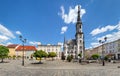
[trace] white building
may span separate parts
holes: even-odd
[[[120,60],[120,39],[116,41],[117,47],[116,45],[117,51],[116,56],[118,60],[119,58]]]
[[[36,47],[34,46],[26,46],[25,44],[24,49],[24,57],[31,59],[31,57],[34,57],[32,56],[35,51],[37,51]],[[23,56],[23,46],[19,46],[18,47],[17,46],[15,50],[16,56]]]
[[[120,59],[120,39],[119,38],[118,40],[111,42],[105,44],[105,54],[108,55],[106,54],[110,54],[116,59]]]
[[[45,45],[40,44],[42,45],[38,45],[37,49],[40,50],[42,50],[48,53],[51,52],[55,52],[57,55],[57,57],[55,58],[60,59],[61,57],[61,45],[53,45],[49,44]]]
[[[74,58],[78,58],[78,54],[81,54],[83,59],[84,57],[84,35],[82,31],[82,23],[80,17],[80,6],[78,6],[78,13],[76,26],[76,30],[75,39],[73,39],[66,41],[64,38],[64,45],[63,46],[64,50],[64,54],[67,58],[68,55],[73,55]]]
[[[119,38],[118,40],[111,42],[103,44],[103,46],[101,45],[92,49],[93,50],[88,50],[91,52],[87,52],[87,55],[91,55],[90,56],[94,54],[100,54],[98,55],[102,56],[102,51],[105,53],[103,53],[106,57],[106,55],[110,55],[115,59],[120,59],[120,39]]]

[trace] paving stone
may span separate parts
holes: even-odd
[[[76,62],[75,63],[71,62],[70,63],[68,62],[64,62],[60,60],[52,61],[44,61],[43,64],[30,64],[38,61],[34,60],[25,60],[25,66],[22,66],[21,64],[21,60],[7,60],[5,60],[10,62],[8,63],[0,63],[0,76],[120,76],[120,68],[117,67],[120,66],[120,63],[114,63],[116,64],[110,63],[106,63],[105,67],[104,65],[103,67],[102,64],[97,63],[93,63],[82,65]]]

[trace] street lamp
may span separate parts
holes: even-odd
[[[102,40],[98,40],[100,41],[98,42],[102,44],[102,65],[105,66],[104,56],[103,45],[107,40],[107,36],[106,38],[105,36],[103,42]]]
[[[27,39],[25,39],[20,35],[19,37],[22,42],[23,47],[23,51],[22,60],[22,66],[24,66],[24,42],[25,44]]]

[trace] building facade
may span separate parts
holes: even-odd
[[[68,55],[73,55],[74,58],[78,58],[78,54],[81,54],[82,58],[84,58],[84,35],[82,31],[82,23],[80,17],[80,6],[78,6],[78,13],[76,26],[76,30],[75,39],[73,39],[66,41],[64,37],[64,43],[63,47],[64,51],[64,54],[67,58]]]
[[[11,44],[6,47],[9,49],[9,56],[13,56],[11,57],[16,56],[16,57],[21,56],[22,58],[23,54],[23,46],[16,44]],[[24,49],[24,55],[25,57],[30,59],[33,53],[37,50],[35,46],[26,46],[25,44]]]
[[[90,49],[92,50],[88,49],[85,51],[85,54],[90,56],[94,54],[100,54],[98,55],[102,56],[102,50],[104,53],[103,52],[104,56],[108,55],[112,57],[114,59],[120,59],[120,39],[114,41],[107,43],[106,43],[97,47]]]
[[[48,53],[51,52],[55,52],[57,55],[57,57],[55,58],[60,59],[61,57],[61,45],[53,45],[49,44],[45,45],[40,44],[42,45],[38,45],[37,49],[40,50],[42,50]]]
[[[120,59],[120,39],[117,40],[104,44],[104,47],[105,55],[109,55],[112,56],[113,59]]]
[[[9,54],[7,55],[12,56],[16,55],[16,50],[15,52],[16,48],[20,45],[16,44],[11,44],[6,47],[9,49]]]
[[[32,56],[33,58],[33,53],[38,50],[36,48],[35,46],[26,46],[25,44],[24,49],[24,57],[30,59],[31,59]],[[15,49],[16,53],[16,56],[23,56],[23,46],[19,46]]]

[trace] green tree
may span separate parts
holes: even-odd
[[[3,59],[8,57],[9,49],[8,48],[4,46],[0,46],[0,58],[2,59],[1,62],[4,62]]]
[[[54,60],[52,59],[58,55],[54,52],[49,52],[48,56],[53,58],[51,59]]]
[[[93,54],[91,57],[96,60],[97,59],[101,56],[98,54]]]
[[[39,51],[35,51],[33,55],[33,57],[37,58],[35,59],[39,58],[40,59],[40,63],[41,63],[41,59],[44,57],[47,57],[48,56],[46,52],[41,50],[37,50]]]

